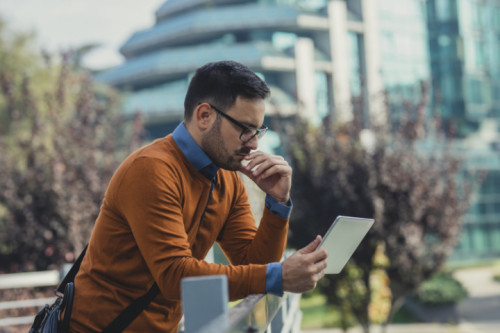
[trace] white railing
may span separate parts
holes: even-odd
[[[37,287],[45,287],[56,286],[59,284],[61,276],[61,272],[54,270],[49,271],[31,272],[24,273],[2,274],[0,276],[0,289],[26,288]],[[50,304],[54,302],[55,297],[33,299],[9,301],[0,301],[0,310],[4,310],[26,308],[40,308],[34,312],[33,315],[25,316],[0,318],[0,328],[2,327],[24,325],[32,323],[36,312],[46,304]]]
[[[268,294],[251,295],[242,300],[239,304],[230,309],[227,284],[227,276],[206,276],[182,279],[182,296],[184,315],[184,333],[207,332],[215,332],[220,333],[231,332],[300,333],[300,325],[302,314],[299,308],[300,294],[285,293],[283,298]],[[52,271],[10,274],[0,274],[0,289],[57,286],[60,281],[61,275],[59,271]],[[51,304],[56,297],[45,298],[0,302],[0,311],[4,310],[33,307],[38,308],[32,315],[16,317],[0,318],[0,332],[3,327],[31,324],[37,311],[47,304]]]

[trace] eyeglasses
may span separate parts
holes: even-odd
[[[256,128],[247,126],[241,123],[225,113],[220,110],[216,107],[211,104],[209,104],[211,108],[213,108],[216,112],[230,121],[242,129],[242,131],[240,135],[240,139],[243,143],[247,143],[255,137],[259,139],[265,134],[268,129],[268,127],[264,125],[260,128]]]

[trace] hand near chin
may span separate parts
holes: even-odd
[[[241,165],[240,170],[238,170],[247,176],[258,185],[260,189],[277,200],[279,203],[286,203],[289,201],[291,184],[292,170],[288,163],[280,155],[273,155],[258,151],[251,153],[244,158],[249,163],[246,165]]]

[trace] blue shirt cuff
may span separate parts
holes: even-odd
[[[280,217],[287,219],[290,217],[291,212],[293,205],[291,199],[289,200],[289,204],[287,205],[279,203],[276,199],[269,195],[266,195],[265,201],[265,205],[267,209]]]
[[[279,262],[276,262],[267,264],[266,273],[266,292],[279,296],[283,296],[282,277],[282,264]]]

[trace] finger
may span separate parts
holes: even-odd
[[[245,156],[245,160],[249,161],[247,165],[247,168],[251,170],[255,168],[257,166],[261,165],[265,163],[273,164],[287,162],[281,156],[277,155],[271,155],[260,152],[256,152],[256,153],[249,155]]]
[[[240,165],[239,171],[248,177],[252,179],[253,178],[252,171],[252,170],[248,168],[248,167],[244,165]]]
[[[318,262],[311,266],[311,270],[313,273],[311,277],[313,281],[318,281],[322,278],[324,277],[327,264],[326,260],[325,260]]]
[[[315,239],[310,243],[306,246],[298,251],[299,253],[303,254],[312,253],[317,247],[320,243],[322,238],[320,237],[322,236],[317,235]]]
[[[250,160],[252,160],[258,158],[266,158],[274,156],[280,156],[278,155],[274,155],[267,153],[266,153],[262,151],[252,151],[251,153],[245,156],[245,159]]]
[[[321,270],[317,273],[318,274],[313,275],[313,279],[317,282],[318,281],[325,276],[325,269]]]
[[[268,159],[260,160],[256,160],[249,162],[246,166],[247,169],[250,170],[256,175],[260,173],[270,167],[274,165],[280,164],[284,165],[283,160],[272,159],[270,158]]]
[[[317,261],[313,264],[313,268],[316,273],[318,273],[325,270],[327,267],[327,258],[324,258],[324,259]]]
[[[304,254],[305,258],[308,262],[316,264],[317,263],[324,262],[322,261],[326,262],[328,255],[325,249],[319,249],[319,250]]]
[[[266,159],[270,157],[268,156],[273,156],[259,151],[254,151],[244,157],[244,160],[248,161],[250,163],[254,161],[255,161],[254,164],[259,161],[261,162]]]
[[[256,168],[252,170],[241,168],[242,172],[253,180],[256,181],[264,180],[272,176],[278,175],[283,178],[291,178],[292,173],[292,169],[287,165],[271,165],[267,166],[265,165],[260,165]]]
[[[291,176],[292,172],[292,169],[287,165],[289,164],[275,164],[271,165],[261,165],[256,169],[252,171],[252,174],[256,177],[261,178],[259,179],[264,179],[274,175],[280,175],[285,177],[290,176]]]

